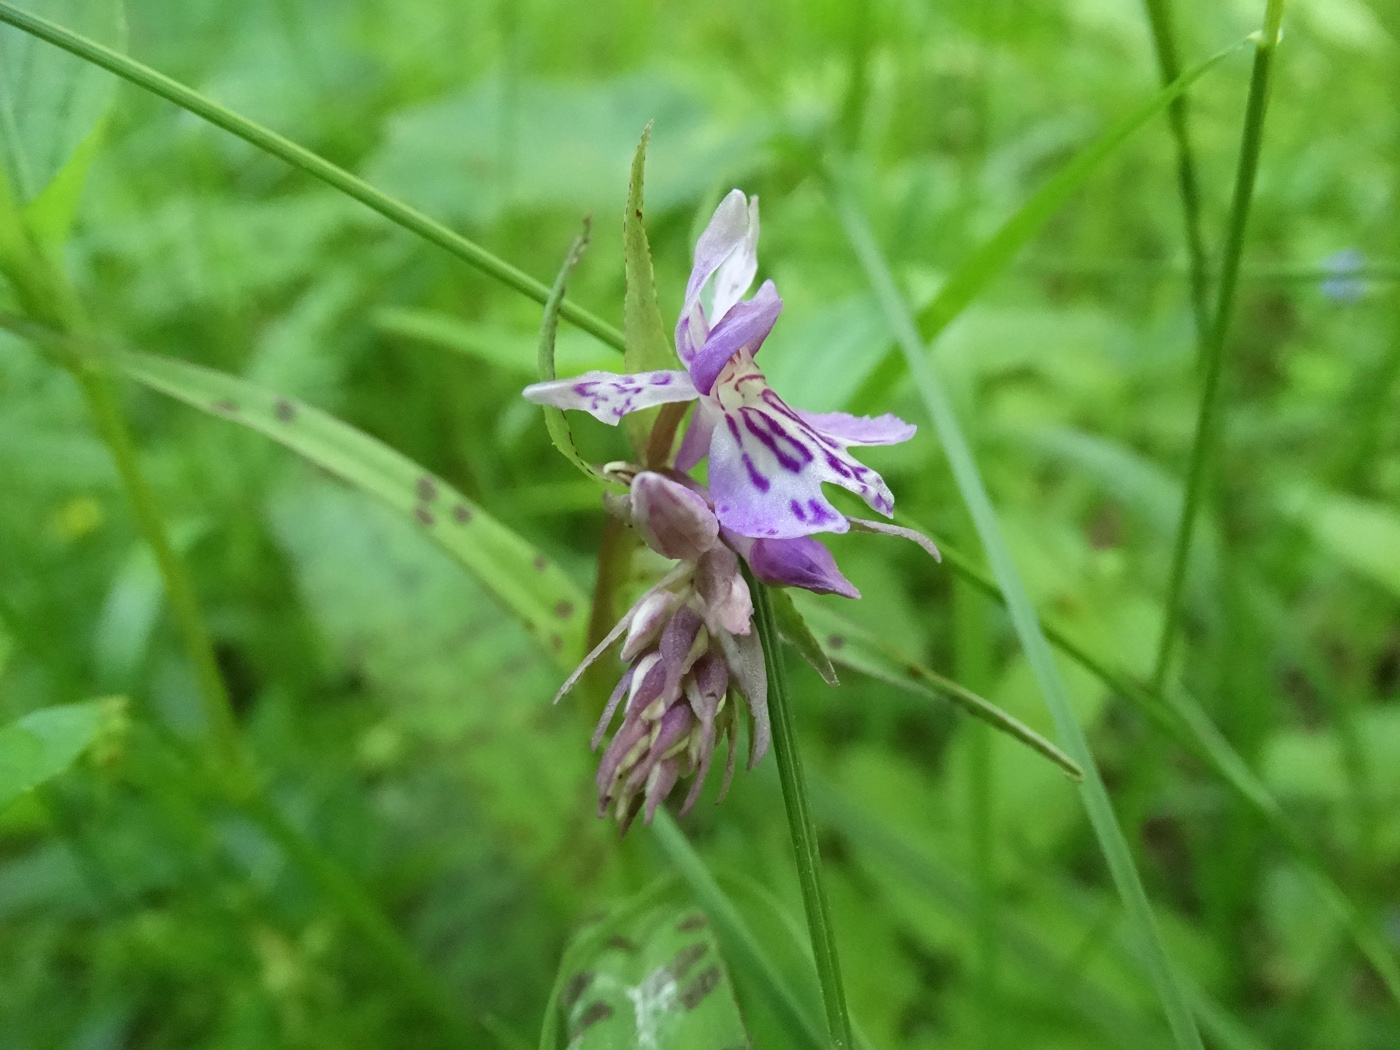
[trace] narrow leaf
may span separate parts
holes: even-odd
[[[917,694],[950,700],[964,711],[1024,744],[1054,763],[1075,781],[1083,780],[1083,770],[1059,748],[1003,710],[954,681],[922,665],[852,621],[815,600],[803,596],[801,610],[829,658],[856,671]]]
[[[555,350],[560,308],[563,302],[567,279],[588,246],[592,221],[585,220],[584,229],[572,243],[545,305],[538,346],[538,368],[540,381],[553,381],[556,377]],[[600,475],[579,454],[564,412],[558,408],[547,404],[542,406],[547,428],[553,443],[560,453],[588,477],[602,480]]]
[[[631,373],[678,368],[678,362],[666,332],[658,302],[652,258],[645,229],[643,204],[645,158],[652,127],[648,124],[641,137],[633,158],[623,228],[623,239],[626,285],[624,308],[625,371]],[[654,408],[628,415],[625,421],[630,441],[639,458],[646,459],[650,434],[660,410]]]
[[[385,444],[326,413],[233,376],[180,361],[148,355],[128,353],[117,356],[118,363],[131,378],[201,410],[263,434],[410,517],[516,615],[561,668],[572,668],[583,651],[587,601],[577,586],[546,556],[440,479]]]
[[[774,613],[780,636],[797,650],[800,655],[815,669],[827,684],[837,686],[839,681],[831,660],[811,630],[802,612],[798,610],[792,597],[784,590],[771,587],[770,592]]]
[[[1084,772],[1080,793],[1102,853],[1149,966],[1153,982],[1179,1050],[1203,1050],[1200,1034],[1184,994],[1184,985],[1164,947],[1150,903],[1091,750],[1029,596],[1002,532],[1000,522],[947,390],[929,360],[923,338],[864,217],[843,188],[836,189],[836,207],[853,248],[894,331],[917,390],[949,462],[958,490],[969,512],[1007,606],[1015,630],[1067,754]]]
[[[119,697],[43,708],[26,715],[0,729],[0,812],[22,795],[65,771],[97,738],[104,724],[119,716],[124,703]]]

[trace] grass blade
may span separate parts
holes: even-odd
[[[1161,686],[1169,667],[1197,512],[1201,501],[1207,464],[1217,439],[1224,347],[1232,317],[1245,235],[1256,177],[1270,86],[1272,66],[1278,40],[1284,0],[1268,0],[1263,31],[1257,38],[1243,133],[1216,299],[1216,313],[1205,350],[1205,373],[1196,430],[1191,451],[1184,501],[1172,558],[1162,629],[1154,673],[1154,683]]]
[[[906,656],[852,621],[814,600],[802,597],[801,613],[810,623],[824,651],[830,660],[893,685],[925,695],[935,695],[948,700],[970,715],[1017,740],[1055,764],[1076,781],[1083,780],[1083,770],[1058,747],[1007,713],[961,685]]]
[[[1111,875],[1150,967],[1151,975],[1177,1045],[1182,1050],[1202,1050],[1201,1038],[1181,983],[1164,948],[1150,904],[1083,729],[1071,708],[1067,690],[1001,531],[1000,524],[969,445],[941,381],[930,365],[923,340],[866,222],[842,187],[837,187],[835,203],[846,232],[895,333],[920,396],[932,421],[1007,605],[1015,629],[1067,753],[1085,772],[1080,788],[1085,807]]]
[[[1400,967],[1393,950],[1351,902],[1331,873],[1319,852],[1289,818],[1282,806],[1220,731],[1197,701],[1178,686],[1164,696],[1161,691],[1143,684],[1090,653],[1051,623],[1042,625],[1048,641],[1132,705],[1203,765],[1266,823],[1295,860],[1305,869],[1317,895],[1346,927],[1357,949],[1368,960],[1396,1004],[1400,1006]],[[1006,600],[996,581],[977,568],[969,557],[927,529],[920,529],[937,541],[946,564],[966,581],[1005,606]]]
[[[835,1050],[852,1050],[853,1038],[830,913],[821,876],[821,864],[816,831],[803,773],[791,704],[788,697],[783,653],[771,600],[767,587],[757,582],[745,567],[745,576],[753,597],[754,619],[762,645],[768,676],[768,703],[771,714],[773,745],[795,856],[810,936],[827,1016],[827,1027]]]
[[[130,353],[118,357],[122,369],[133,379],[203,411],[261,433],[410,517],[516,615],[561,669],[571,669],[583,652],[587,599],[561,569],[523,539],[421,466],[370,436],[324,412],[227,374],[168,358]]]
[[[543,305],[548,299],[549,287],[440,223],[384,193],[304,147],[221,106],[188,87],[124,55],[10,3],[0,0],[0,20],[73,54],[175,104],[357,200],[394,223],[422,237],[498,281]],[[609,345],[623,350],[623,336],[615,328],[578,305],[564,301],[559,315]]]

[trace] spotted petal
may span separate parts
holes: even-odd
[[[687,372],[666,370],[633,374],[618,374],[600,371],[591,371],[571,379],[556,380],[534,384],[525,388],[522,395],[533,403],[585,411],[601,421],[615,427],[626,414],[660,404],[692,400],[698,396]]]
[[[703,400],[702,411],[723,413],[714,430],[710,451],[709,482],[720,524],[735,532],[748,537],[788,538],[822,532],[847,532],[848,520],[823,496],[822,483],[835,483],[855,493],[880,514],[893,514],[893,495],[878,473],[853,459],[843,443],[815,429],[772,390],[747,354],[741,352],[716,383],[713,397]]]

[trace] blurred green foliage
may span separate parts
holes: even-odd
[[[915,305],[1047,177],[1156,87],[1146,17],[1133,0],[1012,6],[1007,0],[597,4],[127,0],[125,38],[114,5],[48,0],[33,5],[279,130],[546,280],[589,211],[595,235],[569,296],[622,326],[623,208],[632,153],[648,120],[647,225],[666,325],[679,307],[693,237],[722,192],[737,184],[763,197],[762,263],[787,305],[762,359],[774,387],[809,410],[923,412],[883,365],[891,335],[825,196],[813,142],[843,141],[860,201]],[[258,436],[131,385],[122,391],[176,546],[190,565],[243,734],[282,816],[364,886],[467,1018],[482,1019],[503,1045],[531,1045],[588,918],[651,887],[669,865],[644,836],[594,820],[588,735],[597,696],[549,707],[560,667],[490,592],[411,523]],[[5,750],[4,793],[55,776],[0,812],[0,1048],[452,1046],[453,1031],[411,994],[277,836],[191,775],[187,750],[204,718],[158,575],[74,381],[28,343],[0,335],[0,748],[25,726],[28,768]],[[1189,578],[1180,677],[1309,838],[1391,952],[1400,951],[1400,302],[1395,282],[1400,184],[1400,11],[1391,0],[1294,0],[1279,62],[1227,371],[1225,443]],[[209,366],[334,413],[420,464],[556,561],[580,592],[592,589],[602,513],[518,390],[533,372],[540,309],[276,161],[92,70],[64,100],[19,91],[26,62],[75,62],[0,26],[0,158],[21,199],[32,197],[83,141],[91,164],[64,262],[94,327],[131,348]],[[1166,1028],[1072,785],[1050,763],[931,697],[846,671],[835,689],[792,660],[804,756],[818,791],[827,879],[854,1017],[873,1047],[1164,1047]],[[1161,119],[1130,140],[930,351],[972,440],[1020,569],[1043,615],[1109,666],[1149,674],[1199,389],[1171,140]],[[1392,1048],[1400,1014],[1283,842],[1103,683],[1066,658],[1061,664],[1211,1047]],[[916,552],[866,536],[831,541],[862,601],[824,600],[893,648],[949,675],[1048,736],[1053,730],[1003,611]],[[771,762],[683,824],[776,965],[809,999],[791,849]],[[1248,63],[1239,58],[1191,92],[1208,245],[1219,246],[1238,144]],[[604,997],[617,1020],[576,1045],[637,1046],[621,1015],[651,968],[688,950],[673,928],[695,908],[678,887],[625,919],[647,965],[613,947],[580,964],[619,981]],[[869,452],[907,512],[970,551],[976,541],[930,427],[911,444]],[[1188,65],[1256,29],[1262,3],[1175,3]],[[754,999],[732,955],[705,1007],[726,1050],[736,1000],[757,1047],[789,1045],[782,1014]],[[590,460],[626,456],[623,434],[573,420]],[[560,368],[608,362],[609,350],[565,328]],[[100,142],[85,130],[112,95]]]

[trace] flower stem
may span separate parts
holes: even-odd
[[[1268,0],[1263,29],[1257,39],[1234,191],[1223,254],[1214,322],[1205,348],[1205,374],[1195,435],[1190,456],[1185,496],[1173,552],[1163,623],[1152,683],[1160,690],[1169,668],[1196,517],[1202,500],[1207,464],[1216,443],[1221,396],[1220,384],[1225,344],[1233,312],[1245,234],[1251,206],[1269,94],[1272,68],[1283,10],[1283,0]]]
[[[752,593],[758,631],[767,669],[773,742],[810,935],[833,1047],[837,1050],[851,1050],[853,1036],[845,998],[833,928],[821,876],[821,863],[816,832],[796,738],[795,722],[788,695],[784,663],[770,597],[766,587],[755,580],[746,568],[745,575]]]

